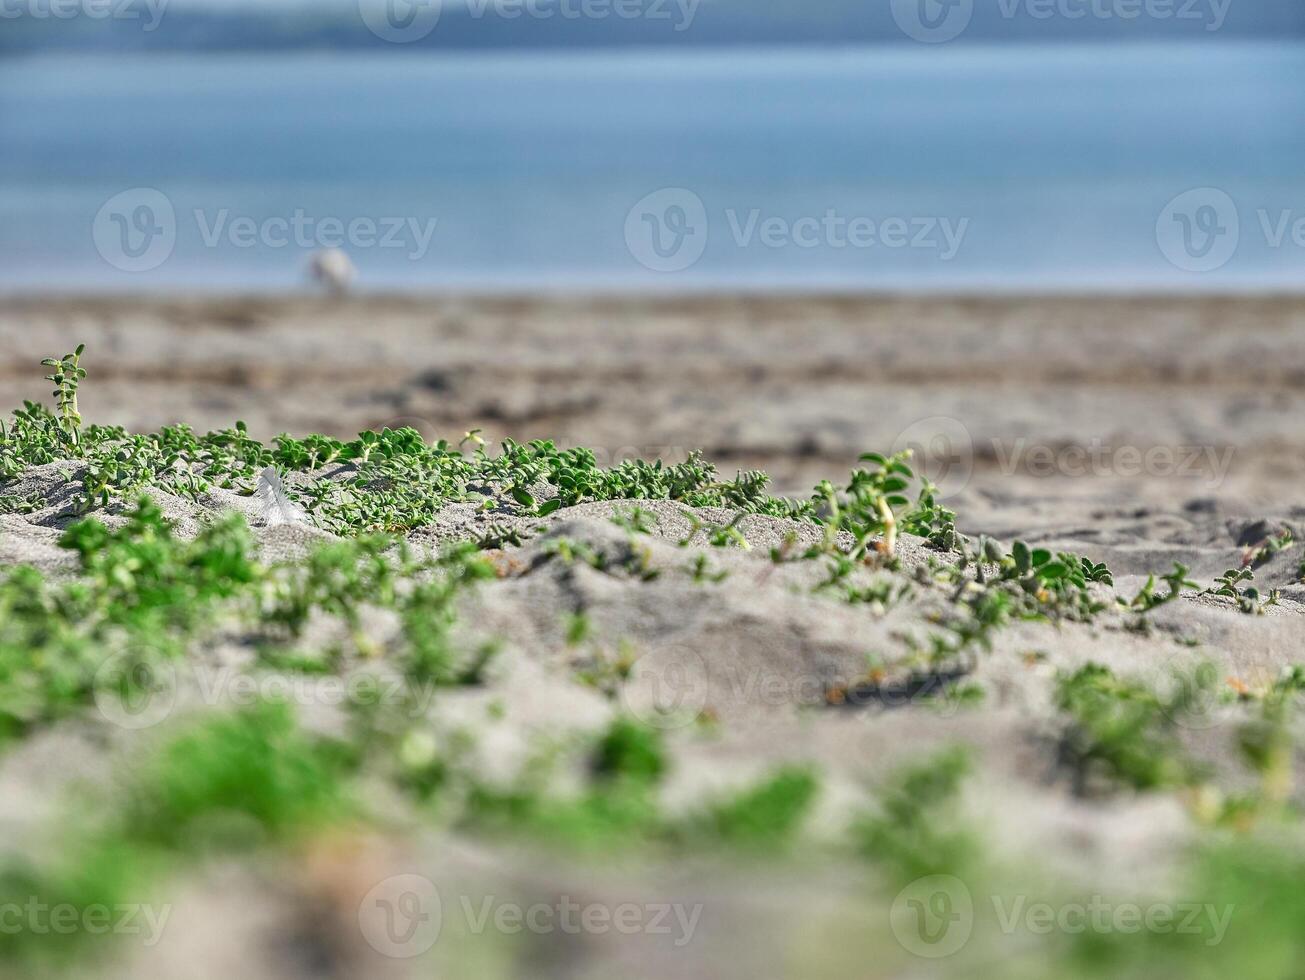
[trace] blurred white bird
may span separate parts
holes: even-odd
[[[310,258],[308,269],[309,274],[314,281],[321,285],[332,295],[341,295],[347,292],[357,273],[356,268],[350,258],[343,250],[336,248],[318,250]]]

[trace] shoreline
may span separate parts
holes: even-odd
[[[1055,284],[1039,287],[1021,284],[983,288],[946,285],[938,288],[895,287],[785,286],[759,282],[725,286],[706,284],[697,286],[679,281],[664,287],[638,288],[625,284],[586,287],[522,285],[411,288],[385,287],[355,289],[340,298],[327,295],[305,283],[264,288],[227,286],[69,289],[42,287],[7,290],[0,286],[0,308],[8,304],[87,302],[120,303],[319,301],[328,302],[414,302],[521,300],[545,302],[641,302],[692,303],[725,301],[774,302],[872,302],[913,300],[942,302],[971,301],[1005,302],[1059,300],[1070,302],[1122,301],[1192,303],[1215,301],[1305,302],[1305,285],[1249,284],[1240,289],[1223,281],[1204,286],[1199,282],[1158,286],[1153,284],[1121,285],[1113,278],[1110,285],[1079,284],[1071,288]]]
[[[805,494],[821,479],[842,479],[865,451],[886,451],[902,439],[928,440],[948,431],[964,443],[972,475],[960,492],[970,514],[992,509],[994,525],[1009,498],[1035,497],[1068,520],[1129,502],[1168,506],[1209,497],[1239,509],[1296,507],[1305,465],[1305,325],[1305,296],[999,296],[842,293],[778,297],[729,292],[711,295],[520,295],[387,293],[332,298],[308,294],[269,296],[30,295],[0,302],[0,400],[11,406],[49,394],[32,365],[84,341],[97,384],[86,395],[93,417],[141,431],[184,421],[204,430],[244,419],[256,437],[317,432],[349,439],[365,428],[414,426],[428,439],[456,439],[475,428],[489,441],[545,439],[593,449],[613,462],[634,457],[674,464],[698,448],[722,467],[770,471],[778,493]],[[1139,473],[1122,464],[1087,470],[1059,462],[1084,458],[1129,461],[1149,453],[1219,462],[1185,481],[1163,466]]]
[[[583,289],[484,288],[454,289],[394,289],[356,290],[334,297],[312,288],[268,289],[187,288],[136,290],[88,290],[34,289],[0,293],[0,303],[21,306],[84,304],[134,305],[238,303],[319,303],[324,306],[380,303],[392,305],[468,302],[480,304],[534,302],[545,304],[631,304],[694,305],[724,302],[753,305],[796,303],[868,304],[890,302],[952,303],[1009,303],[1058,301],[1070,304],[1113,302],[1160,303],[1191,306],[1223,301],[1254,304],[1297,303],[1305,310],[1305,283],[1298,289],[1232,289],[1216,286],[1204,291],[1188,287],[1160,288],[1074,289],[1013,287],[1009,289],[864,289],[812,288],[767,292],[745,287],[686,289],[679,286],[662,289],[601,288]]]

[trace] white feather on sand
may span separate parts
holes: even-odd
[[[256,497],[260,505],[260,516],[266,526],[271,527],[292,524],[309,524],[308,514],[286,494],[282,481],[275,469],[269,466],[260,474]]]

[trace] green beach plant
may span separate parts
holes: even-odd
[[[53,395],[61,425],[61,430],[71,445],[76,446],[79,440],[82,420],[78,410],[78,391],[80,382],[86,377],[86,371],[80,367],[80,361],[85,345],[80,343],[74,351],[59,358],[46,358],[41,365],[50,367],[53,372],[44,379],[55,384]]]

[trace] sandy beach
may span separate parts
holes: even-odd
[[[1279,0],[0,0],[0,749],[0,980],[1280,980],[1305,976],[1305,159],[1305,2]]]
[[[1290,506],[1305,466],[1305,429],[1298,423],[1305,380],[1305,299],[1285,297],[1139,297],[922,298],[887,296],[783,298],[729,296],[685,299],[417,297],[163,299],[18,297],[5,301],[0,318],[0,402],[13,405],[45,394],[32,360],[85,341],[98,379],[85,396],[88,417],[138,430],[183,421],[201,430],[244,419],[255,437],[316,432],[347,438],[368,427],[413,425],[429,438],[457,439],[475,427],[489,440],[545,438],[619,458],[678,460],[698,448],[722,468],[761,468],[772,474],[778,493],[805,495],[819,478],[840,478],[863,452],[946,435],[957,460],[936,459],[966,512],[1024,493],[1060,499],[1067,519],[1080,507],[1171,504],[1207,497],[1235,507]]]
[[[772,553],[820,541],[811,524],[752,514],[736,525],[750,547],[707,548],[717,581],[683,570],[707,537],[679,504],[652,500],[643,544],[612,521],[630,509],[618,501],[582,503],[539,519],[515,516],[501,499],[494,533],[523,536],[492,550],[502,572],[468,606],[467,635],[504,642],[485,686],[439,693],[428,722],[441,738],[468,736],[476,771],[506,782],[530,766],[541,741],[600,729],[623,707],[641,718],[667,678],[690,677],[698,723],[665,732],[674,765],[660,796],[670,811],[689,809],[785,764],[816,767],[823,782],[812,825],[836,838],[873,788],[900,767],[960,743],[976,756],[962,807],[1000,862],[1022,862],[1050,892],[1185,895],[1180,858],[1204,799],[1192,791],[1102,791],[1071,766],[1055,679],[1093,662],[1155,684],[1202,661],[1216,664],[1219,686],[1260,693],[1300,657],[1305,521],[1305,298],[1213,297],[412,298],[12,298],[0,311],[0,403],[49,399],[37,362],[85,342],[84,418],[143,431],[182,421],[201,431],[244,419],[255,438],[409,425],[454,443],[475,428],[489,441],[546,439],[593,449],[601,465],[633,457],[677,463],[699,448],[725,475],[758,468],[774,475],[773,492],[806,498],[818,480],[845,481],[861,453],[913,447],[964,531],[1108,563],[1114,586],[1091,585],[1103,608],[1091,621],[1013,622],[956,675],[984,692],[979,705],[930,704],[914,685],[956,681],[902,666],[903,638],[948,614],[948,589],[930,585],[938,553],[904,536],[894,579],[917,590],[890,604],[844,602],[820,595],[817,563],[772,561]],[[489,975],[542,977],[950,976],[948,962],[919,957],[887,915],[897,886],[883,891],[819,848],[757,867],[720,856],[588,861],[422,826],[395,800],[380,796],[392,830],[316,838],[308,854],[204,863],[170,886],[174,917],[161,943],[127,958],[121,977],[421,976],[413,960],[374,954],[354,933],[357,904],[374,884],[414,870],[442,884],[445,928],[437,963],[461,976],[490,960]],[[27,739],[0,760],[0,831],[23,847],[76,776],[97,777],[151,736],[73,717]],[[455,895],[519,901],[664,902],[701,912],[689,959],[660,933],[480,937]],[[0,555],[57,573],[67,564],[55,546],[72,483],[56,463],[34,468],[6,491],[42,498],[45,508],[1,517]],[[1142,619],[1124,603],[1179,561],[1203,587],[1251,554],[1258,588],[1279,600],[1248,616],[1231,600],[1191,591]],[[1253,785],[1239,764],[1240,707],[1219,702],[1169,734],[1233,793]],[[265,554],[284,557],[331,536],[316,527],[261,527],[251,498],[215,489],[200,504],[169,497],[163,508],[190,535],[213,513],[244,512]],[[1035,951],[976,936],[965,975],[1039,975]],[[617,702],[575,677],[626,644],[639,658]],[[488,530],[489,517],[456,504],[408,540],[426,545]],[[208,663],[247,664],[253,642],[231,632],[203,649]],[[840,707],[829,691],[864,681],[868,656],[884,658],[873,697]],[[567,638],[562,615],[581,612],[592,625],[592,650]],[[557,542],[579,543],[609,562],[562,564]],[[309,728],[340,731],[340,713],[319,707],[305,713]],[[696,509],[707,529],[735,519],[727,507]],[[382,651],[395,635],[384,617],[367,621]],[[1260,550],[1286,530],[1295,541],[1280,551]]]

